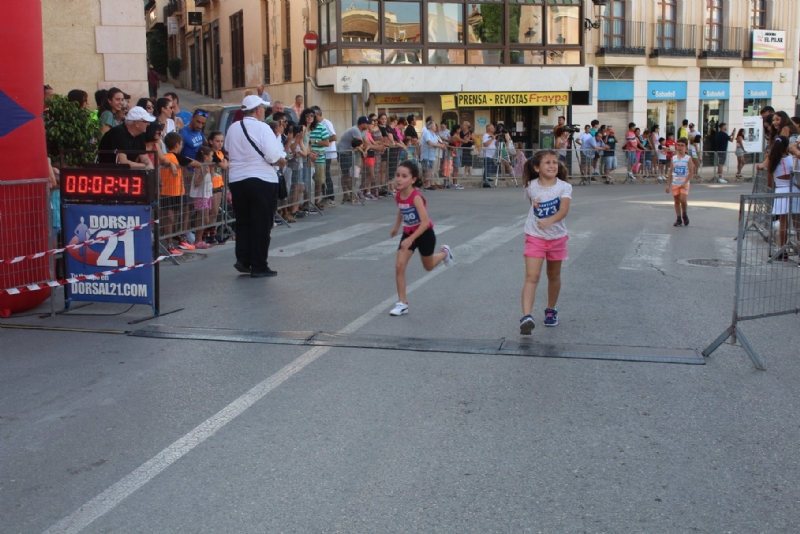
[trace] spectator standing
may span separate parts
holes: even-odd
[[[173,118],[177,117],[181,120],[183,125],[188,125],[192,118],[192,113],[188,111],[180,109],[179,100],[178,95],[174,92],[167,92],[164,96],[171,98],[172,102],[173,110]]]
[[[75,102],[81,108],[88,107],[88,93],[82,90],[78,89],[72,89],[67,95],[67,100],[71,102]]]
[[[153,64],[149,64],[148,78],[149,96],[154,99],[157,98],[157,93],[160,86],[160,77],[158,73],[154,68]]]
[[[422,131],[422,148],[421,152],[422,168],[424,175],[424,179],[423,188],[427,190],[434,190],[431,181],[434,170],[434,163],[436,159],[436,153],[439,148],[446,148],[446,145],[440,141],[436,134],[434,129],[435,123],[431,120]]]
[[[736,128],[732,132],[730,136],[727,132],[727,123],[721,123],[719,131],[716,134],[715,141],[715,145],[717,153],[717,181],[720,183],[727,183],[727,181],[722,178],[723,168],[726,163],[727,157],[727,149],[729,143],[735,140],[735,136]]]
[[[326,181],[326,148],[330,145],[328,129],[319,121],[315,110],[309,109],[304,111],[312,114],[313,120],[309,129],[309,147],[316,156],[315,162],[314,185],[313,197],[316,206],[321,212],[324,208],[322,196],[323,187]]]
[[[265,91],[265,86],[262,84],[258,84],[256,87],[256,95],[260,98],[269,106],[271,102],[270,94]]]
[[[299,116],[295,114],[292,108],[286,108],[280,100],[276,100],[272,105],[273,117],[275,113],[284,113],[289,121],[291,121],[291,125],[295,125],[299,123]],[[268,123],[270,118],[267,118]]]
[[[486,132],[483,134],[481,142],[483,153],[483,180],[482,187],[487,188],[491,188],[490,179],[495,171],[494,159],[496,152],[495,129],[494,125],[490,123],[486,127]]]
[[[625,148],[628,166],[628,177],[631,181],[635,181],[634,173],[636,168],[637,158],[639,143],[635,132],[636,128],[636,124],[632,122],[629,125],[629,129],[626,133],[625,138],[626,143]]]
[[[198,109],[192,114],[188,123],[184,128],[179,131],[184,140],[182,155],[191,159],[197,159],[197,151],[203,146],[209,146],[203,133],[203,129],[206,123],[209,114],[205,110]]]
[[[296,95],[294,103],[290,107],[294,112],[299,121],[300,114],[303,112],[304,99],[302,95]]]
[[[460,146],[459,154],[461,166],[464,170],[464,176],[468,178],[472,175],[473,157],[472,151],[475,144],[475,140],[473,131],[471,125],[468,121],[464,121],[455,135],[459,140],[458,142]]]
[[[103,135],[112,128],[121,124],[121,120],[117,117],[125,105],[124,94],[120,89],[113,87],[107,91],[104,99],[99,109],[100,134]]]
[[[605,141],[606,149],[604,153],[604,160],[605,184],[608,185],[614,185],[611,176],[617,167],[617,159],[615,153],[617,140],[612,126],[608,126]]]
[[[248,273],[255,278],[278,275],[268,264],[268,255],[270,236],[278,201],[278,177],[275,167],[285,164],[283,148],[271,128],[263,122],[266,115],[265,103],[259,96],[252,95],[244,98],[241,108],[244,116],[242,121],[232,124],[228,130],[224,145],[230,157],[229,183],[237,219],[236,262],[234,266],[239,272]]]
[[[584,131],[575,142],[581,148],[580,153],[580,168],[582,176],[586,180],[590,180],[592,177],[592,170],[595,151],[595,137],[591,132],[591,125],[584,125]]]
[[[325,156],[325,191],[324,202],[329,206],[335,206],[334,190],[331,172],[331,166],[338,161],[337,142],[337,136],[333,124],[327,119],[323,117],[323,113],[319,106],[313,106],[317,120],[327,131],[329,144],[324,150]]]
[[[688,138],[686,138],[689,144],[689,154],[694,166],[694,174],[699,175],[701,164],[701,143],[702,137],[699,131],[695,130],[695,124],[690,122],[689,127]],[[677,141],[676,143],[676,151],[677,149]]]
[[[146,147],[145,134],[148,124],[156,119],[139,107],[133,107],[129,112],[124,122],[108,130],[101,140],[98,147],[99,152],[98,159],[100,163],[119,164],[126,164],[132,169],[153,169],[153,164],[145,153]]]
[[[360,139],[364,142],[366,135],[366,131],[369,126],[370,122],[367,117],[362,116],[358,118],[357,125],[350,128],[343,133],[340,139],[339,146],[341,152],[339,160],[342,176],[343,203],[349,201],[356,202],[353,186],[358,190],[357,184],[353,184],[352,181],[355,176],[353,153],[353,140]]]
[[[407,119],[407,126],[404,132],[404,138],[408,138],[419,139],[419,135],[416,129],[416,118],[413,114],[409,114],[406,119]]]

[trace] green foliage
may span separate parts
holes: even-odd
[[[147,53],[148,63],[152,64],[157,72],[162,76],[166,76],[168,67],[168,45],[166,28],[161,27],[147,33]]]
[[[481,21],[475,25],[476,33],[481,43],[503,43],[503,35],[502,31],[503,25],[503,5],[496,5],[480,4]]]
[[[60,150],[71,151],[79,151],[65,153],[64,160],[67,166],[78,166],[95,161],[96,144],[99,139],[99,123],[92,118],[92,112],[87,108],[80,108],[77,103],[68,101],[66,97],[59,95],[53,95],[45,104],[49,108],[44,115],[47,150],[48,155],[55,165],[60,161]]]
[[[174,58],[170,58],[168,63],[169,67],[169,70],[171,78],[176,79],[180,76],[181,66],[181,59],[176,57]]]

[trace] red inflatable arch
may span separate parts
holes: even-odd
[[[48,238],[48,202],[44,201],[43,187],[39,184],[15,185],[9,181],[48,177],[48,172],[43,115],[43,55],[41,2],[37,1],[4,2],[3,16],[7,22],[3,31],[5,43],[14,43],[0,48],[0,124],[0,154],[7,155],[0,178],[6,183],[0,186],[0,260],[48,250],[49,246]],[[0,263],[0,290],[47,280],[50,273],[48,257],[14,264]],[[37,306],[49,297],[51,290],[45,289],[16,295],[0,294],[0,315],[23,311]]]

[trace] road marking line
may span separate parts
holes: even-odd
[[[636,237],[632,248],[620,263],[619,268],[625,270],[646,270],[660,267],[664,264],[662,257],[669,242],[671,236],[667,234],[654,234],[640,233]]]
[[[395,237],[346,254],[336,259],[357,260],[367,260],[376,261],[397,251],[400,237]],[[434,228],[437,237],[456,226],[440,225],[436,224]]]
[[[314,347],[251,389],[129,474],[83,505],[74,512],[45,531],[45,534],[65,533],[76,534],[116,507],[122,501],[210,437],[287,380],[329,351],[333,347]],[[462,255],[472,263],[498,246],[519,234],[522,229],[522,219],[510,226],[494,228],[455,248],[453,252],[458,263]],[[397,298],[393,295],[371,309],[341,329],[339,333],[348,334],[356,331],[381,314],[386,314]],[[407,294],[412,292],[448,269],[442,266],[427,273],[418,280],[408,285]],[[494,236],[497,242],[487,243],[488,236]]]
[[[334,244],[389,226],[389,223],[359,223],[349,227],[318,236],[270,251],[270,257],[291,257],[320,248]]]

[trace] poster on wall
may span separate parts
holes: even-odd
[[[752,44],[753,50],[753,59],[757,59],[784,60],[786,53],[786,31],[757,30],[753,30],[753,40]]]
[[[742,128],[745,134],[743,146],[747,153],[761,153],[763,146],[763,119],[759,116],[752,117],[743,117]]]
[[[179,21],[178,17],[171,16],[167,18],[168,35],[179,35]]]

